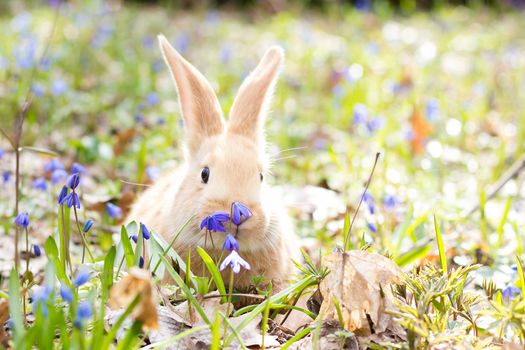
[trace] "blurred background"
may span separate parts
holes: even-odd
[[[23,129],[21,145],[34,147],[21,155],[22,208],[30,212],[39,229],[32,232],[34,241],[42,241],[54,230],[55,200],[68,170],[77,162],[84,172],[82,217],[113,225],[119,219],[104,209],[108,201],[126,210],[141,187],[134,184],[150,183],[163,171],[180,163],[182,128],[175,90],[157,47],[156,35],[161,33],[213,83],[226,116],[239,85],[269,46],[279,44],[286,51],[286,62],[266,124],[270,154],[276,159],[269,182],[282,188],[306,247],[331,249],[341,238],[345,212],[354,213],[377,151],[382,155],[352,234],[354,248],[365,242],[382,252],[391,254],[401,266],[421,259],[435,259],[433,213],[441,224],[451,259],[458,265],[479,261],[487,265],[486,274],[499,274],[501,283],[508,283],[513,254],[523,255],[525,187],[520,167],[498,192],[492,190],[514,163],[519,165],[525,150],[525,0],[455,1],[421,0],[357,1],[69,1],[51,0],[47,1],[1,1],[0,6],[0,126],[9,135],[15,135],[15,121],[29,91],[32,98]],[[14,156],[6,137],[0,139],[0,233],[10,233],[14,201]],[[110,233],[95,236],[103,250],[110,246]]]

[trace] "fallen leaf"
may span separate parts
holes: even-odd
[[[387,311],[395,308],[389,285],[397,282],[402,271],[394,262],[384,256],[360,250],[344,252],[334,252],[323,259],[324,265],[331,271],[325,279],[320,283],[320,291],[323,297],[320,313],[324,319],[339,320],[334,300],[336,298],[341,310],[343,326],[347,330],[353,332],[359,336],[384,333],[387,329],[400,336],[406,334]]]
[[[3,347],[7,348],[8,346],[8,342],[10,338],[5,330],[3,324],[4,326],[5,322],[9,319],[9,309],[8,300],[4,299],[0,300],[0,343]]]
[[[114,309],[127,307],[132,300],[138,295],[141,295],[139,302],[132,312],[131,317],[136,320],[143,322],[143,329],[158,329],[158,318],[156,306],[156,298],[150,272],[143,269],[136,268],[132,268],[127,275],[111,288],[109,303],[110,307]]]
[[[412,129],[412,133],[411,144],[413,153],[417,154],[421,154],[424,150],[424,146],[425,142],[431,131],[431,127],[417,106],[414,106],[413,112],[410,121]]]

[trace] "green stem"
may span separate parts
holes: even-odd
[[[91,262],[95,262],[94,256],[93,256],[87,243],[85,237],[82,232],[78,218],[77,210],[75,205],[73,205],[75,219],[77,228],[80,235],[81,236],[84,247],[86,249],[91,260]],[[82,262],[83,263],[84,261],[84,257],[83,255]]]
[[[231,302],[233,291],[234,274],[233,269],[230,268],[230,274],[228,290],[227,308],[225,316],[229,317],[230,312]],[[224,325],[223,338],[223,342],[222,346],[224,349],[225,345],[227,329],[227,324],[225,321]]]

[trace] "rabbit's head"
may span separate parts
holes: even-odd
[[[162,52],[176,86],[184,126],[186,155],[186,172],[177,196],[174,200],[174,210],[182,210],[188,216],[195,215],[196,219],[192,224],[194,229],[191,237],[186,237],[186,243],[193,245],[203,245],[205,232],[195,232],[201,219],[217,211],[229,212],[233,202],[239,202],[251,208],[253,216],[240,225],[237,237],[243,251],[256,250],[272,230],[272,206],[269,200],[264,178],[267,164],[263,127],[265,114],[279,72],[283,61],[283,51],[278,47],[270,48],[253,71],[242,84],[230,110],[228,121],[225,122],[218,100],[210,84],[199,71],[182,57],[170,44],[163,35],[158,37]],[[236,233],[236,228],[226,223],[227,232]],[[222,234],[218,240],[222,243]]]

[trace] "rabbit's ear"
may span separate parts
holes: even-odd
[[[271,47],[265,54],[255,69],[245,80],[241,86],[230,111],[230,115],[228,125],[228,131],[248,136],[258,142],[262,141],[264,119],[266,110],[270,102],[276,79],[281,68],[284,57],[283,50],[279,47]]]
[[[186,144],[191,155],[197,152],[204,139],[210,136],[217,135],[223,132],[225,127],[221,109],[217,98],[210,84],[203,75],[177,52],[163,35],[159,35],[158,38],[161,50],[165,61],[168,66],[175,84],[177,91],[186,134]]]

